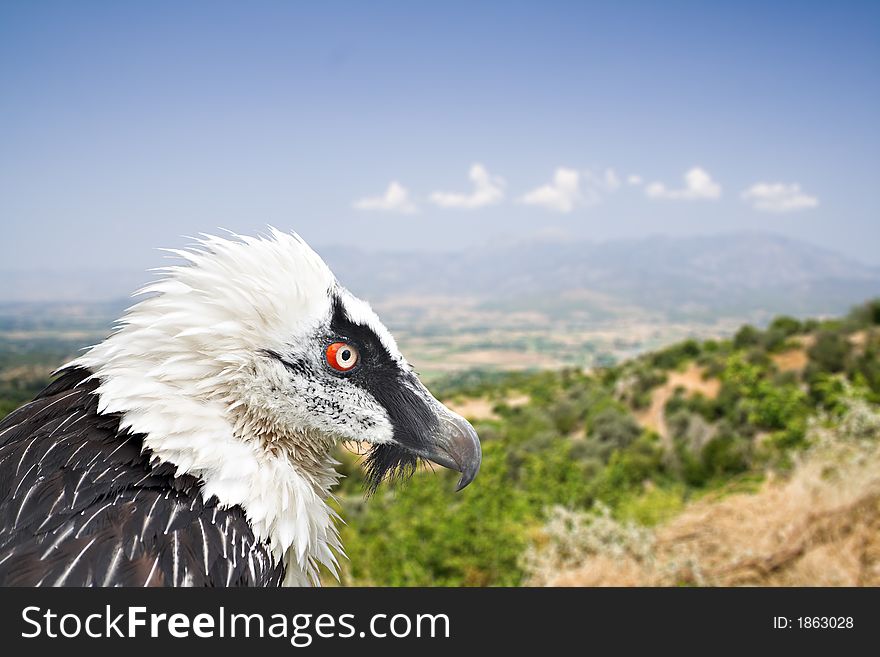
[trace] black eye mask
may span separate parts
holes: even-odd
[[[386,476],[404,476],[413,472],[418,462],[417,452],[423,452],[430,447],[429,437],[436,432],[438,425],[437,415],[430,398],[422,392],[423,388],[414,374],[404,368],[393,358],[371,327],[353,322],[347,314],[342,299],[333,295],[329,340],[350,343],[358,349],[360,361],[351,372],[333,372],[339,376],[347,378],[370,394],[386,411],[393,428],[394,443],[376,445],[370,451],[364,463],[369,489],[373,491]]]

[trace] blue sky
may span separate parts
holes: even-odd
[[[764,230],[799,237],[880,265],[880,166],[880,3],[742,2],[296,3],[292,2],[212,3],[10,2],[0,3],[0,146],[0,269],[139,268],[161,264],[154,247],[184,244],[184,236],[223,227],[242,232],[256,232],[267,224],[296,230],[315,245],[341,244],[367,248],[448,249],[545,235],[602,240],[658,234],[687,235],[743,230]]]

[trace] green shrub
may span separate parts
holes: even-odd
[[[822,372],[827,373],[835,373],[842,372],[845,368],[851,346],[847,337],[837,330],[823,330],[816,337],[816,341],[808,351],[812,373]]]
[[[861,328],[880,325],[880,299],[874,299],[852,309],[847,318],[857,326]]]
[[[609,407],[596,414],[591,420],[589,430],[589,438],[610,449],[624,449],[638,438],[642,430],[630,414],[618,408]]]
[[[749,325],[743,325],[735,334],[733,340],[734,347],[737,349],[742,349],[760,344],[760,331],[753,326]]]
[[[788,335],[786,331],[775,328],[770,328],[761,335],[761,345],[764,351],[771,353],[777,353],[784,350],[789,346]]]
[[[635,489],[640,488],[645,482],[664,477],[666,472],[663,462],[663,450],[655,434],[645,433],[625,449],[613,452],[607,465],[596,478],[592,485],[593,497],[613,508]]]
[[[679,484],[669,487],[650,486],[646,491],[622,499],[618,506],[616,517],[626,521],[633,521],[642,526],[650,527],[669,520],[682,510],[685,502],[686,488]]]
[[[729,433],[713,439],[703,447],[700,457],[701,462],[706,474],[707,478],[715,478],[737,474],[747,471],[751,464],[751,441],[739,435]]]
[[[860,355],[851,360],[847,370],[849,378],[860,385],[869,389],[871,394],[870,399],[875,403],[880,402],[880,336],[875,335],[869,339]]]
[[[343,511],[348,523],[341,528],[342,539],[350,559],[346,564],[344,582],[404,586],[517,585],[522,577],[518,559],[525,548],[528,524],[538,520],[538,513],[530,506],[525,493],[510,485],[505,450],[498,442],[484,445],[484,460],[478,480],[459,494],[453,494],[454,476],[448,472],[419,473],[407,482],[380,488],[376,495],[356,514],[357,503]]]
[[[700,344],[695,340],[689,339],[677,344],[676,344],[654,353],[649,360],[650,364],[655,368],[663,370],[669,370],[678,368],[683,363],[699,356],[701,352]]]
[[[803,331],[802,323],[798,320],[789,316],[777,316],[770,324],[768,328],[773,331],[777,331],[786,337],[790,337]]]

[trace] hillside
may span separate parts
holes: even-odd
[[[453,497],[448,473],[419,473],[408,482],[384,488],[365,505],[354,457],[343,456],[349,477],[339,494],[347,524],[342,531],[350,560],[343,572],[347,584],[427,585],[608,584],[780,584],[880,584],[878,529],[880,414],[880,301],[857,308],[841,320],[802,321],[780,316],[763,331],[744,325],[731,340],[686,341],[612,367],[595,370],[456,377],[434,387],[448,402],[470,416],[484,442],[484,465],[477,483]]]

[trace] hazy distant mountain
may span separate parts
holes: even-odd
[[[480,298],[487,304],[527,309],[530,304],[554,304],[559,312],[577,304],[566,300],[596,296],[672,317],[707,318],[785,313],[804,314],[836,314],[869,297],[880,295],[880,268],[870,267],[826,249],[795,240],[759,233],[742,233],[729,235],[685,238],[657,237],[601,243],[539,241],[491,250],[481,249],[449,254],[372,254],[330,249],[323,252],[340,280],[365,297],[382,298],[406,294],[429,295],[465,295]]]
[[[829,250],[806,243],[762,233],[741,233],[728,235],[684,238],[657,237],[601,243],[541,241],[448,253],[369,253],[346,248],[323,248],[321,252],[341,281],[359,295],[378,301],[404,296],[467,296],[488,308],[538,309],[553,315],[584,311],[614,316],[617,308],[637,309],[671,319],[715,319],[721,317],[760,317],[780,313],[805,314],[836,314],[869,297],[880,295],[880,268],[867,266]],[[143,272],[0,272],[0,301],[98,301],[124,297],[152,276]]]
[[[126,299],[136,290],[155,277],[150,272],[133,270],[70,270],[14,271],[0,270],[0,303],[13,302],[59,302],[92,303]]]

